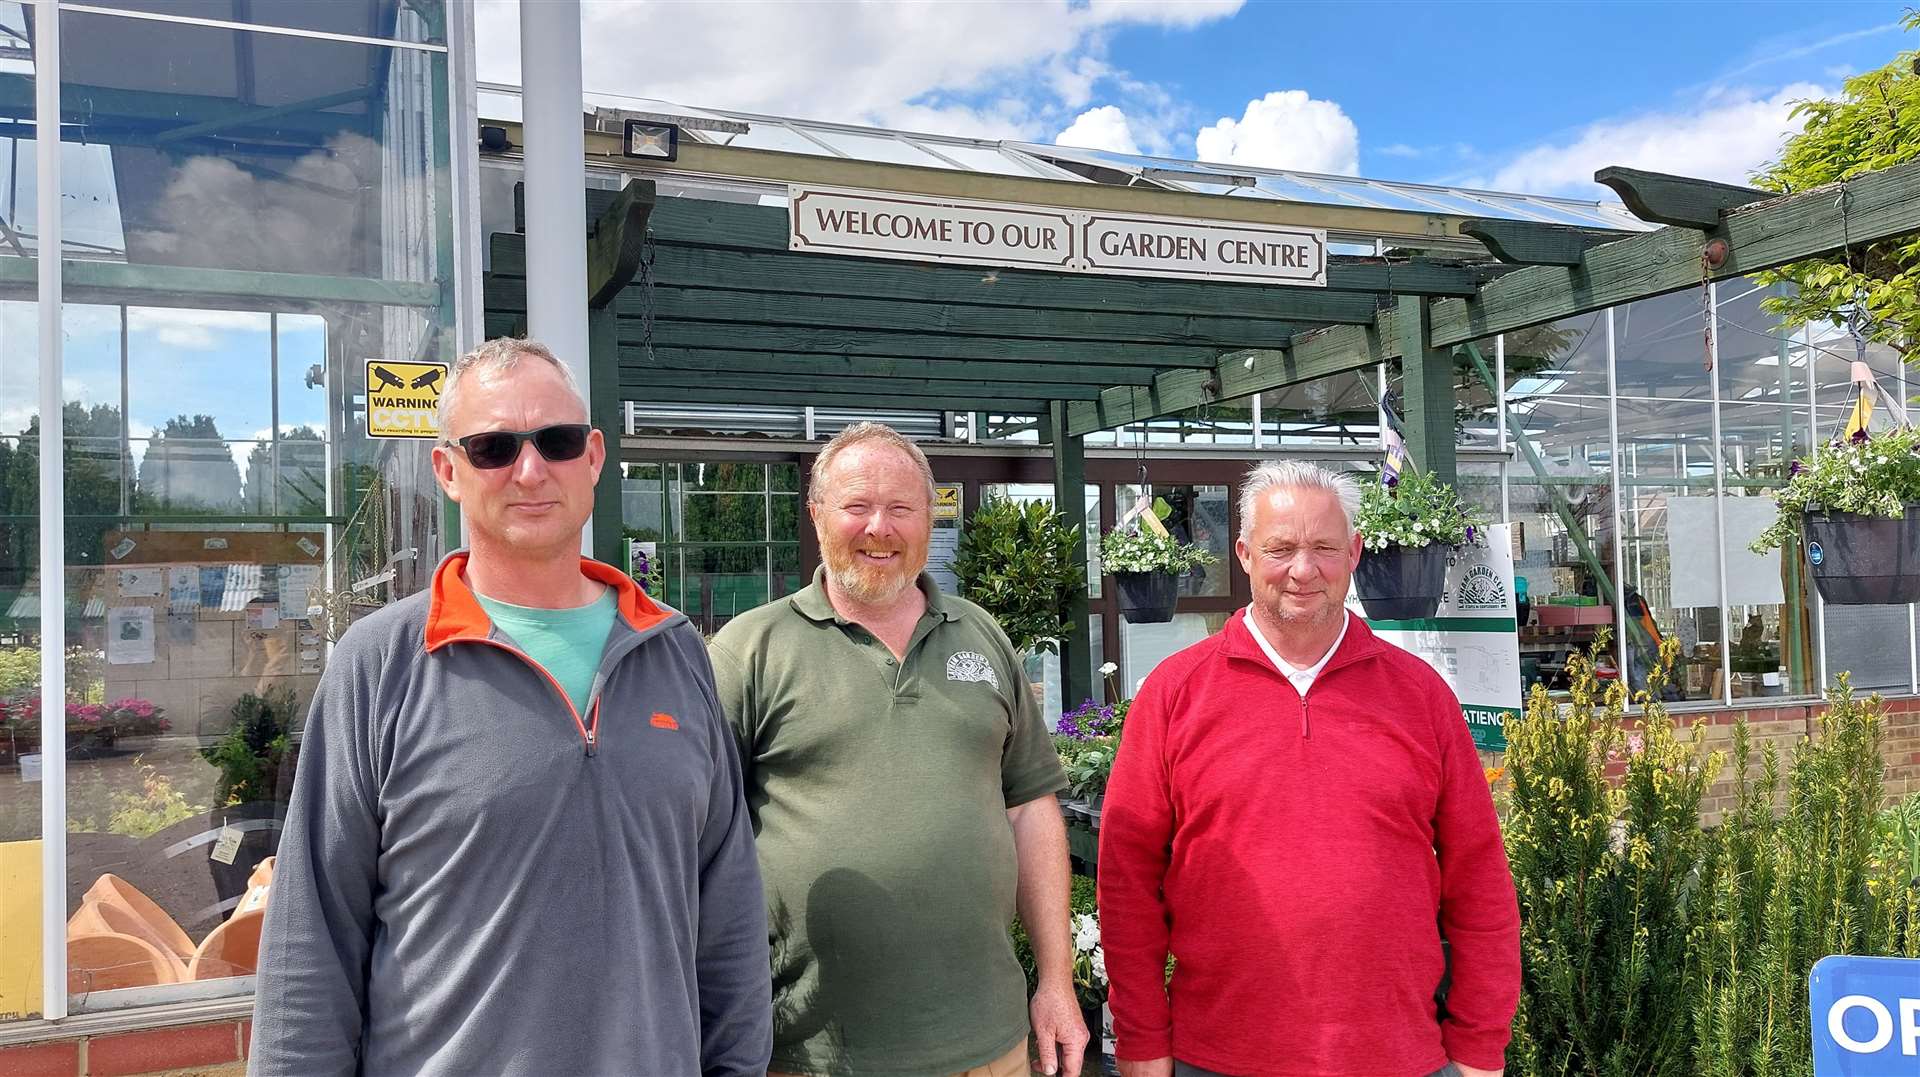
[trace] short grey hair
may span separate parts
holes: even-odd
[[[1263,462],[1250,470],[1242,481],[1238,508],[1240,521],[1239,539],[1249,539],[1255,511],[1260,499],[1272,491],[1282,489],[1307,489],[1325,491],[1334,496],[1343,513],[1346,534],[1350,537],[1354,531],[1354,521],[1361,501],[1361,491],[1356,481],[1350,476],[1308,461],[1281,460]]]
[[[843,452],[861,445],[880,445],[900,450],[912,460],[924,479],[930,508],[934,499],[934,480],[929,463],[923,451],[913,442],[889,426],[878,422],[864,421],[849,425],[830,439],[814,459],[810,474],[808,499],[810,504],[820,505],[824,497],[826,475],[834,459]]]
[[[475,371],[507,371],[516,367],[523,358],[533,357],[551,364],[559,373],[570,394],[579,402],[583,414],[591,421],[590,408],[571,371],[547,346],[535,340],[520,338],[502,337],[490,340],[456,359],[449,370],[447,382],[439,401],[437,417],[440,443],[447,444],[452,440],[448,421],[454,410],[460,387],[466,375]]]

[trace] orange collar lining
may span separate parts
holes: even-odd
[[[492,628],[491,621],[463,577],[470,552],[461,550],[448,555],[435,570],[425,631],[425,647],[430,653],[454,641],[488,638]],[[583,576],[614,588],[618,613],[635,631],[643,631],[663,621],[668,615],[651,601],[632,579],[614,567],[589,558],[581,558],[580,569]]]

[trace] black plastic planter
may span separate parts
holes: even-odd
[[[1920,601],[1920,504],[1908,504],[1901,519],[1842,512],[1807,513],[1803,518],[1803,551],[1820,594],[1827,603],[1849,605],[1886,605]]]
[[[1354,574],[1355,587],[1367,617],[1374,620],[1404,620],[1433,617],[1444,594],[1447,564],[1452,548],[1442,543],[1432,543],[1423,547],[1390,546],[1383,550],[1366,550]]]
[[[1168,622],[1172,619],[1176,603],[1178,580],[1172,572],[1158,571],[1143,573],[1114,573],[1113,577],[1117,588],[1120,613],[1128,622],[1138,624]]]

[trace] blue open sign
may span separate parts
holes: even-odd
[[[1811,971],[1810,988],[1814,1073],[1817,1077],[1906,1077],[1920,1071],[1920,960],[1909,959],[1832,956],[1820,960]]]

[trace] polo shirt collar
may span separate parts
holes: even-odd
[[[810,620],[821,623],[831,622],[842,624],[850,623],[834,609],[827,594],[824,564],[817,567],[812,582],[804,589],[790,597],[789,601],[795,610]],[[926,599],[927,612],[949,622],[958,620],[959,614],[947,596],[943,595],[927,572],[921,571],[915,583]]]

